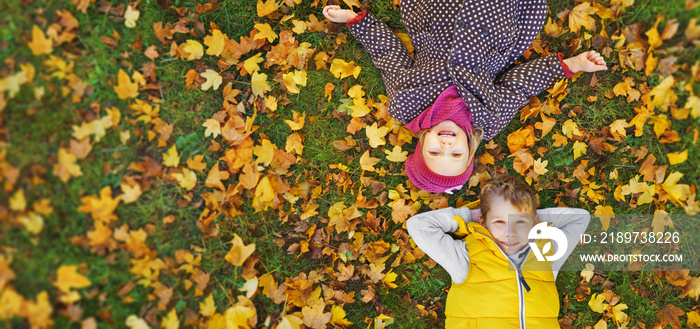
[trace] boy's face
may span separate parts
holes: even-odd
[[[506,200],[501,196],[493,196],[491,200],[491,208],[485,218],[481,218],[483,226],[487,228],[496,241],[498,245],[508,256],[516,253],[529,244],[528,234],[531,228],[538,223],[538,216],[533,208],[532,210],[521,211],[514,207],[511,202]]]
[[[469,155],[469,141],[466,132],[458,125],[450,120],[445,120],[428,130],[423,139],[422,144],[422,155],[427,167],[434,172],[440,175],[453,177],[460,175],[466,171],[470,164],[468,161]]]

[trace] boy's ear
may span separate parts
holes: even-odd
[[[537,212],[534,217],[534,223],[535,225],[539,223],[539,215]]]

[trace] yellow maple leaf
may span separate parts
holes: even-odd
[[[34,55],[38,55],[49,54],[53,51],[53,44],[51,39],[47,37],[44,33],[38,26],[34,25],[32,29],[32,40],[28,42],[28,46]]]
[[[588,282],[590,282],[590,281],[594,275],[594,265],[590,263],[586,263],[584,270],[581,271],[580,276]]]
[[[166,329],[179,329],[179,326],[180,322],[177,314],[176,309],[173,308],[162,320],[161,323],[161,328]]]
[[[260,32],[256,34],[253,39],[255,40],[262,39],[267,39],[270,43],[275,40],[278,36],[272,29],[269,24],[265,23],[263,24],[256,24],[255,23],[254,28]]]
[[[395,145],[392,150],[392,151],[385,150],[383,151],[387,154],[387,158],[389,161],[396,162],[404,162],[407,158],[407,151],[402,151],[402,150],[401,146]]]
[[[288,124],[292,131],[294,131],[299,130],[303,128],[305,123],[306,114],[305,112],[300,116],[298,112],[292,110],[293,118],[293,120],[286,120],[284,121]]]
[[[183,53],[183,59],[190,60],[194,60],[202,58],[204,52],[203,47],[198,41],[194,40],[187,40],[186,43],[180,46],[180,49]]]
[[[369,150],[368,150],[363,153],[363,154],[360,159],[360,163],[361,167],[362,170],[371,171],[375,171],[374,165],[380,161],[382,159],[370,157]]]
[[[236,266],[243,266],[244,262],[248,259],[248,257],[256,250],[254,242],[248,245],[245,245],[241,237],[234,233],[234,237],[231,241],[232,245],[230,250],[225,256],[226,261]]]
[[[700,98],[696,96],[691,96],[687,99],[686,103],[683,108],[692,110],[691,111],[690,113],[693,118],[697,118],[700,117]]]
[[[270,164],[274,158],[274,153],[275,147],[269,140],[265,139],[261,143],[261,144],[254,147],[253,153],[257,158],[255,163],[261,163],[266,166],[270,165]]]
[[[553,21],[551,17],[549,17],[547,23],[544,28],[545,33],[550,36],[555,38],[561,35],[564,31],[564,29],[555,22]]]
[[[573,146],[574,160],[582,155],[586,153],[587,149],[587,145],[586,144],[582,142],[576,141]]]
[[[597,205],[594,214],[600,219],[603,231],[607,231],[609,227],[611,219],[616,217],[615,216],[613,209],[609,206]]]
[[[41,291],[36,298],[36,302],[29,300],[25,300],[24,307],[22,311],[23,315],[27,320],[31,328],[45,328],[52,327],[53,323],[51,316],[53,309],[49,300],[49,294],[45,291]]]
[[[552,137],[554,141],[553,146],[556,147],[564,146],[568,144],[568,140],[565,136],[558,133],[555,133]]]
[[[205,133],[205,137],[210,137],[208,136],[213,135],[213,139],[214,138],[218,137],[221,133],[221,126],[219,121],[214,119],[208,119],[201,125],[206,128]]]
[[[310,328],[326,328],[328,323],[333,315],[330,312],[324,313],[325,304],[323,299],[319,299],[314,303],[309,303],[310,305],[302,308],[302,312],[304,324]]]
[[[578,34],[582,26],[589,32],[594,33],[596,32],[595,19],[590,16],[598,12],[598,8],[592,7],[589,2],[584,2],[579,5],[573,8],[569,14],[569,28],[572,33]]]
[[[213,88],[213,90],[218,90],[218,89],[222,82],[222,78],[220,74],[214,70],[208,69],[203,73],[202,72],[201,76],[207,79],[205,82],[201,84],[201,89],[204,91],[210,89],[208,88]]]
[[[593,328],[594,329],[608,329],[608,326],[606,320],[602,319],[598,321]]]
[[[691,311],[686,313],[686,314],[688,318],[687,323],[688,327],[696,327],[700,326],[700,312],[696,310],[697,311]]]
[[[285,148],[285,152],[292,154],[302,155],[303,147],[303,141],[302,136],[298,133],[295,132],[287,137]]]
[[[686,151],[669,153],[667,155],[670,165],[673,165],[685,162],[687,160],[688,156],[688,150],[684,150]]]
[[[612,307],[612,315],[613,319],[618,326],[622,323],[626,322],[628,318],[627,314],[622,311],[626,309],[629,307],[625,304],[621,303]]]
[[[206,298],[204,302],[200,302],[199,305],[200,310],[199,311],[202,316],[207,317],[211,317],[215,312],[216,314],[216,306],[213,299],[213,294],[209,293],[211,294]]]
[[[138,96],[138,83],[134,82],[132,83],[131,79],[126,72],[120,69],[118,75],[118,84],[113,87],[115,91],[120,99],[134,98]]]
[[[657,48],[661,46],[663,41],[662,40],[657,28],[659,23],[661,22],[661,17],[657,17],[657,19],[653,27],[649,30],[645,32],[648,38],[649,45],[648,52],[652,52],[652,50]]]
[[[667,116],[663,114],[658,114],[660,115],[652,116],[649,121],[649,124],[653,124],[653,129],[658,139],[671,125],[671,122],[669,121]]]
[[[296,316],[292,315],[285,315],[280,321],[277,327],[277,329],[299,329],[301,328],[301,324],[303,324],[303,320]]]
[[[343,78],[351,76],[358,77],[361,70],[361,66],[355,66],[354,61],[347,62],[341,59],[333,59],[330,69],[330,72],[337,78],[343,79]]]
[[[669,105],[673,104],[677,101],[678,97],[671,89],[675,82],[674,77],[670,75],[663,80],[660,84],[653,88],[649,94],[651,98],[651,105],[656,108],[660,108],[663,110],[668,110]]]
[[[175,167],[179,166],[180,158],[180,157],[175,144],[173,144],[173,145],[166,153],[162,153],[163,159],[163,165],[167,166],[168,167]]]
[[[253,296],[257,291],[257,289],[259,285],[259,281],[257,277],[253,277],[253,278],[247,280],[239,290],[243,292],[246,292],[246,297],[248,298],[252,298]]]
[[[226,42],[227,38],[227,35],[222,33],[219,29],[212,29],[212,35],[204,36],[204,44],[209,47],[206,52],[207,55],[220,56],[225,47]]]
[[[258,64],[264,61],[265,60],[261,57],[261,53],[257,53],[256,55],[249,58],[244,61],[244,65],[243,66],[245,70],[247,73],[253,75],[251,74],[257,72],[261,69],[260,68]]]
[[[370,126],[365,127],[366,136],[368,137],[369,141],[370,147],[375,148],[381,145],[387,144],[384,138],[390,129],[386,127],[378,127],[377,121]]]
[[[275,194],[268,176],[264,176],[258,183],[256,187],[254,196],[253,201],[253,206],[256,212],[262,211],[267,209],[270,207],[270,203],[275,199]]]
[[[138,316],[132,314],[128,316],[125,322],[125,325],[131,329],[150,329],[150,327],[147,322],[143,319],[138,317]]]
[[[206,187],[211,187],[209,188],[215,187],[221,189],[219,190],[225,191],[226,189],[221,181],[222,180],[227,180],[229,177],[229,173],[226,171],[219,171],[219,166],[216,162],[209,172],[205,183]]]
[[[627,95],[627,91],[631,89],[631,87],[624,81],[617,84],[613,87],[613,91],[616,97],[617,96],[623,95],[625,96]]]
[[[68,293],[72,288],[78,289],[87,287],[91,285],[91,281],[84,276],[77,272],[78,266],[76,265],[63,265],[58,268],[56,281],[52,284],[64,293]]]
[[[391,270],[388,272],[387,272],[385,276],[382,280],[389,288],[395,288],[398,286],[393,282],[396,280],[397,276],[398,275]]]
[[[598,294],[594,293],[591,297],[588,304],[591,309],[595,312],[599,313],[603,313],[605,308],[604,307],[603,303],[605,300],[605,295],[603,294]]]
[[[361,8],[361,4],[356,0],[343,0],[343,1],[346,5],[352,9],[353,9],[353,7]]]
[[[197,177],[195,173],[187,168],[183,168],[182,173],[173,173],[171,176],[177,180],[179,185],[183,188],[187,190],[192,190],[196,185],[197,181]]]
[[[346,313],[341,306],[335,305],[333,305],[331,309],[331,313],[332,315],[330,320],[330,324],[335,325],[341,326],[345,326],[345,327],[350,325],[354,323],[347,320],[346,317]]]
[[[33,234],[38,234],[42,231],[44,226],[44,222],[43,217],[33,212],[29,212],[28,214],[19,216],[17,220],[24,226],[27,231]]]
[[[203,172],[204,169],[206,169],[206,164],[202,162],[204,156],[200,154],[201,155],[197,155],[193,158],[188,158],[186,162],[189,169],[191,169],[197,172]]]
[[[570,119],[567,119],[569,120],[565,121],[562,127],[562,131],[564,135],[568,138],[572,138],[572,135],[581,136],[584,134],[578,129],[578,125],[575,123]]]
[[[270,91],[271,87],[267,81],[267,75],[263,73],[254,72],[251,78],[251,86],[253,94],[263,98],[265,92]]]
[[[9,204],[10,210],[20,212],[24,211],[26,208],[27,204],[25,196],[23,192],[23,189],[18,189],[10,198]]]
[[[236,328],[242,328],[247,329],[251,327],[248,324],[248,319],[256,315],[255,309],[241,305],[236,305],[226,310],[224,315],[226,321],[227,327]]]
[[[76,177],[82,176],[82,172],[80,166],[76,163],[77,159],[74,155],[62,148],[59,148],[58,157],[58,163],[54,165],[53,170],[54,175],[58,176],[61,181],[65,183],[69,180],[71,176]]]
[[[124,13],[125,25],[128,28],[133,28],[136,26],[136,22],[138,19],[140,15],[140,11],[132,6],[133,5],[128,5]]]
[[[546,167],[548,163],[548,160],[542,160],[542,158],[538,158],[540,159],[535,160],[533,164],[533,168],[534,172],[540,175],[544,175],[545,174],[549,171]]]
[[[276,11],[279,6],[279,5],[275,3],[277,1],[273,0],[269,0],[265,2],[261,1],[263,0],[258,0],[257,5],[257,13],[258,17],[263,17],[268,15]]]
[[[615,121],[608,127],[610,128],[610,132],[614,135],[618,135],[622,137],[626,137],[626,129],[624,129],[630,125],[623,119],[619,119]]]
[[[123,182],[119,183],[123,193],[122,196],[122,201],[126,204],[133,203],[139,198],[142,193],[142,189],[140,184],[132,179],[131,178],[131,182],[127,183],[123,181]]]
[[[295,26],[292,29],[293,32],[297,34],[301,34],[305,32],[307,28],[306,22],[298,20],[292,20],[292,24]],[[274,0],[269,0],[272,1]]]
[[[540,116],[542,120],[541,122],[536,122],[535,124],[535,128],[540,130],[542,131],[541,138],[542,138],[550,133],[556,122],[556,119],[549,117],[548,117],[543,113],[542,112]]]
[[[689,185],[685,184],[678,184],[678,181],[685,175],[680,172],[673,172],[668,176],[662,184],[663,189],[669,196],[671,201],[677,204],[680,204],[680,202],[686,200],[691,193]]]

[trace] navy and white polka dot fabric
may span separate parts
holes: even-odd
[[[474,126],[484,129],[484,139],[489,140],[505,127],[530,97],[550,87],[565,75],[556,54],[530,61],[507,69],[531,44],[545,22],[547,7],[544,0],[401,0],[402,19],[414,47],[414,60],[401,42],[389,28],[370,13],[366,17],[350,27],[351,34],[361,42],[370,55],[375,66],[381,69],[387,93],[390,100],[389,113],[402,123],[408,123],[433,104],[441,92],[455,84],[473,114]]]

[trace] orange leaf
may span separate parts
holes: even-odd
[[[44,33],[38,26],[34,25],[32,29],[32,40],[28,42],[28,45],[33,54],[36,55],[50,54],[53,50],[53,44],[51,39],[46,37]]]
[[[205,168],[206,170],[206,164],[202,162],[202,161],[204,157],[203,155],[197,155],[193,158],[188,158],[187,160],[187,164],[188,168],[201,173]]]
[[[598,9],[590,6],[590,3],[585,2],[573,8],[569,15],[569,27],[572,33],[578,34],[582,26],[588,31],[592,33],[596,32],[595,19],[589,15],[597,13]]]
[[[265,2],[261,1],[263,0],[258,0],[257,5],[257,13],[258,17],[263,17],[268,15],[276,11],[279,6],[275,3],[275,0],[269,0]]]
[[[221,180],[227,180],[229,177],[229,173],[225,171],[219,171],[219,167],[218,163],[215,163],[208,175],[205,183],[206,187],[214,188],[214,187],[224,191],[226,190]]]
[[[115,91],[120,99],[134,98],[138,96],[138,83],[134,82],[133,83],[127,73],[120,69],[118,75],[118,84],[113,87]]]
[[[374,165],[380,161],[382,159],[370,157],[369,150],[366,150],[363,154],[360,159],[360,165],[362,170],[371,171],[375,171]]]

